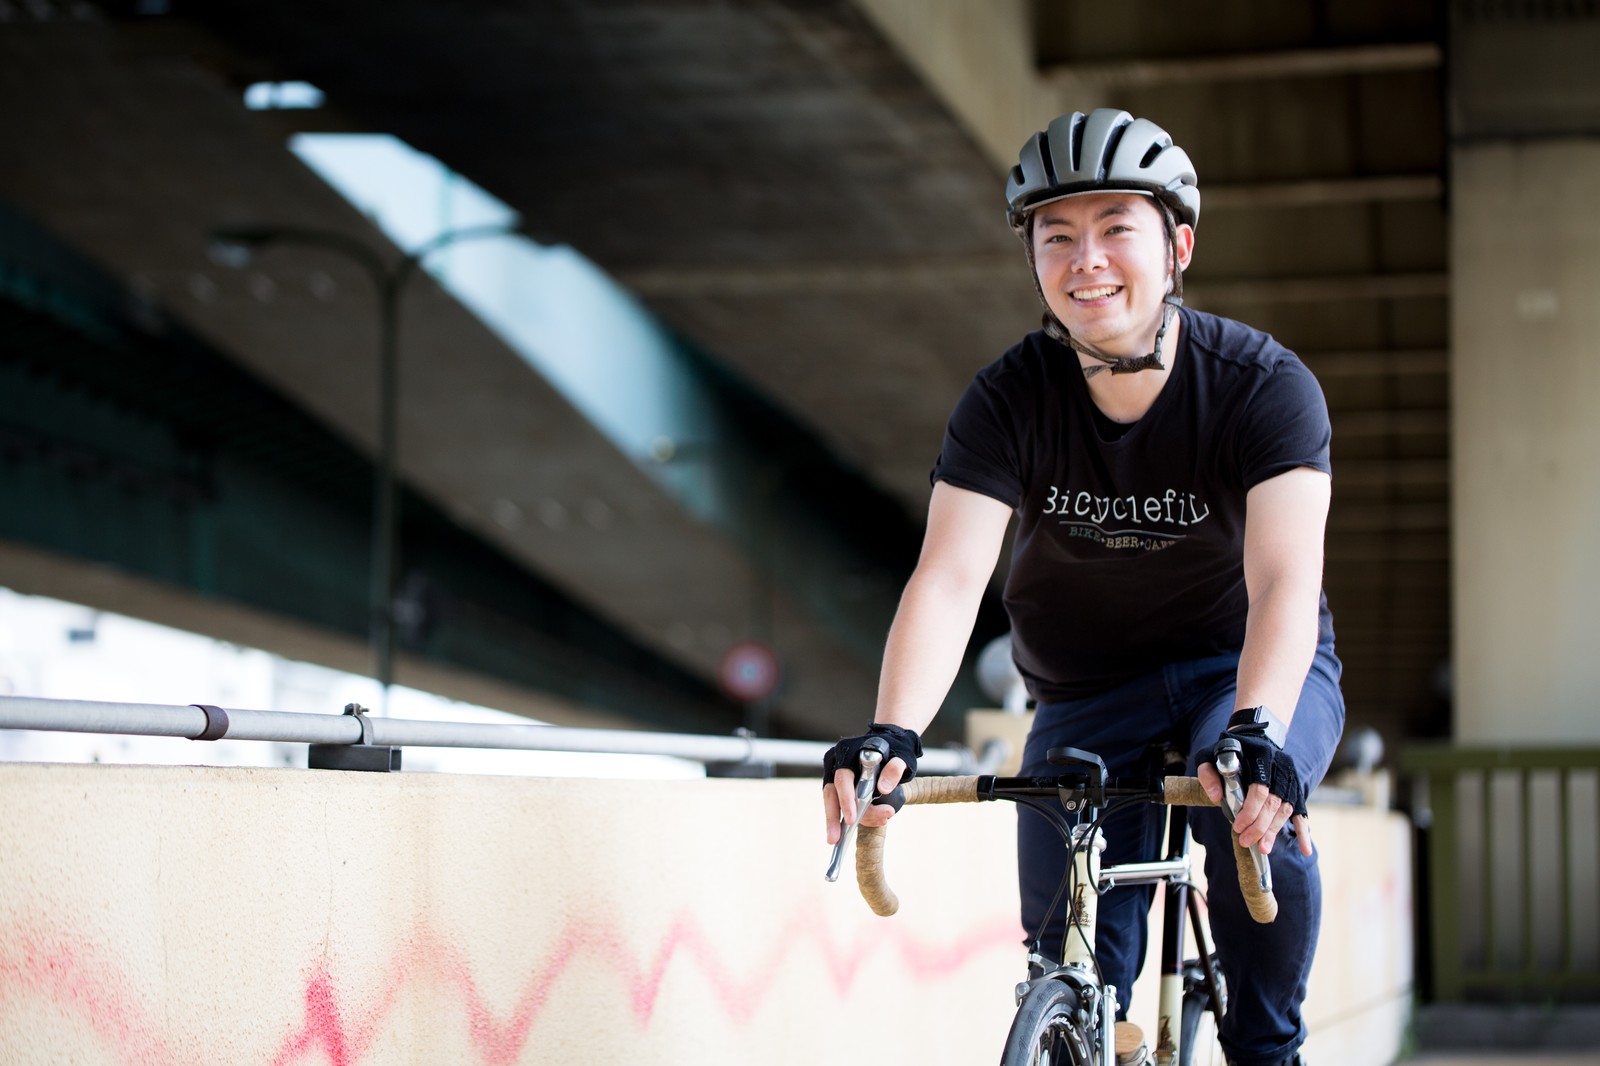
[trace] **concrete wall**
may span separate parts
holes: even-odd
[[[1035,59],[1031,5],[1027,0],[996,0],[978,5],[963,0],[858,0],[859,7],[935,92],[996,165],[997,175],[1015,165],[1018,147],[1057,114],[1075,109],[1085,109],[1105,103],[1093,88],[1067,79],[1053,82],[1039,76]]]
[[[1452,440],[1456,739],[1463,743],[1593,743],[1600,739],[1596,699],[1600,678],[1600,480],[1593,467],[1600,448],[1600,223],[1595,191],[1600,182],[1600,142],[1590,139],[1466,145],[1454,149],[1452,172]]]
[[[79,767],[0,764],[0,1062],[15,1066],[65,1062],[133,1066],[443,1063],[882,1063],[882,1037],[843,1038],[873,1004],[910,1021],[897,1057],[934,1064],[992,1060],[1010,1021],[1012,985],[1022,968],[1011,845],[1013,814],[999,806],[918,809],[896,821],[887,859],[904,908],[895,919],[875,919],[848,883],[826,885],[816,786],[810,782],[615,783],[409,774],[386,776],[288,770]],[[1394,815],[1321,809],[1316,827],[1329,877],[1324,939],[1308,1007],[1318,1059],[1355,1065],[1391,1062],[1398,1045],[1410,971],[1408,833]],[[1142,981],[1134,1008],[1148,1013],[1153,995]],[[1360,960],[1352,952],[1354,931],[1369,933]]]

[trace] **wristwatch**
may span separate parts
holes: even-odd
[[[1271,712],[1265,705],[1236,710],[1228,721],[1227,732],[1248,735],[1263,736],[1281,749],[1286,741],[1288,725]]]

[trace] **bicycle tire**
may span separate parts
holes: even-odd
[[[1180,1031],[1179,1066],[1194,1066],[1202,1020],[1209,1011],[1208,997],[1203,993],[1190,992],[1185,994],[1182,1001]],[[1212,1033],[1214,1034],[1217,1019],[1213,1019]]]
[[[1000,1066],[1095,1066],[1092,1037],[1082,1031],[1076,1016],[1079,1008],[1079,997],[1071,987],[1059,980],[1049,980],[1034,986],[1023,998],[1007,1038]]]

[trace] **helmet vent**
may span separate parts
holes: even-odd
[[[1152,144],[1147,150],[1141,160],[1139,165],[1140,169],[1148,168],[1159,154],[1163,151],[1165,146],[1158,142]]]
[[[1083,141],[1087,121],[1075,121],[1071,127],[1069,157],[1075,170],[1082,170],[1083,164]]]

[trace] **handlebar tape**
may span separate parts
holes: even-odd
[[[888,917],[896,913],[899,906],[898,898],[889,886],[883,873],[883,852],[886,839],[884,827],[860,826],[857,831],[856,868],[858,886],[863,897],[877,916]],[[952,777],[920,777],[903,784],[906,804],[923,804],[977,802],[977,776],[956,776]]]
[[[899,906],[898,897],[888,885],[883,872],[883,857],[886,827],[862,827],[857,830],[856,870],[859,890],[875,914],[885,917],[895,914]],[[976,776],[918,778],[904,785],[906,804],[974,802],[978,800]],[[1260,891],[1252,857],[1234,836],[1234,848],[1240,886],[1251,916],[1260,924],[1271,923],[1277,915],[1277,903],[1273,894]],[[1196,778],[1166,777],[1163,801],[1169,805],[1214,806]]]
[[[1239,844],[1237,835],[1233,833],[1232,838],[1239,883],[1250,915],[1259,924],[1271,924],[1278,914],[1278,905],[1273,893],[1261,890],[1253,858],[1249,851]],[[1198,779],[1185,777],[1166,777],[1164,781],[1164,802],[1170,805],[1193,806],[1216,806],[1206,794]]]

